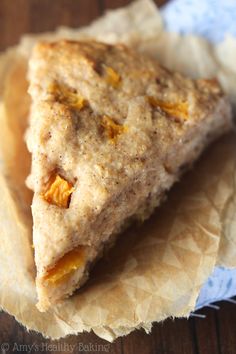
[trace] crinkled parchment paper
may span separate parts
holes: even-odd
[[[30,158],[23,139],[30,103],[27,93],[27,84],[26,77],[28,56],[34,43],[41,36],[27,36],[19,46],[9,50],[0,57],[0,93],[1,97],[0,110],[0,155],[1,159],[0,190],[1,239],[0,248],[0,302],[2,309],[14,315],[16,319],[28,328],[42,332],[45,336],[57,338],[91,329],[100,336],[110,341],[121,335],[127,334],[136,328],[142,327],[148,332],[151,328],[152,322],[162,320],[170,316],[176,317],[187,316],[194,307],[200,288],[212,271],[216,263],[236,267],[236,223],[234,217],[236,209],[235,187],[236,155],[236,139],[234,133],[230,134],[211,146],[188,174],[173,188],[166,203],[156,211],[149,221],[139,227],[134,226],[121,235],[118,243],[103,260],[97,264],[88,283],[73,296],[45,314],[36,310],[35,271],[32,244],[30,207],[31,193],[23,184],[30,168]],[[235,41],[229,37],[223,43],[215,48],[202,39],[191,36],[185,38],[163,32],[160,14],[149,0],[139,0],[126,8],[113,11],[90,26],[81,30],[60,29],[55,33],[43,35],[45,39],[90,37],[96,34],[96,38],[110,42],[125,42],[152,56],[156,57],[166,65],[195,77],[200,76],[209,77],[217,75],[233,101],[236,93],[234,58],[236,51]]]

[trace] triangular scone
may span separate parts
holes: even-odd
[[[36,46],[31,59],[29,72],[32,103],[30,126],[27,135],[27,143],[32,156],[32,171],[27,183],[34,191],[32,208],[34,225],[33,238],[37,271],[36,282],[39,302],[37,307],[42,311],[47,310],[50,305],[69,295],[87,279],[90,266],[102,253],[105,246],[113,242],[117,233],[132,219],[145,219],[161,201],[165,193],[178,178],[184,167],[192,163],[208,143],[231,128],[232,124],[230,108],[218,84],[213,80],[202,80],[194,81],[162,68],[159,64],[121,45],[114,46],[96,42],[82,42],[61,41],[54,43],[41,43]]]

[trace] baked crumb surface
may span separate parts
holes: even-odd
[[[67,252],[78,245],[90,246],[91,250],[89,257],[93,259],[98,251],[100,242],[106,242],[111,234],[129,217],[140,212],[148,197],[161,194],[162,189],[167,189],[177,178],[180,164],[196,159],[198,149],[191,144],[191,140],[206,144],[206,135],[210,132],[204,130],[204,125],[209,128],[210,123],[213,128],[219,124],[223,133],[231,126],[230,110],[219,85],[213,80],[190,80],[177,73],[171,73],[156,62],[121,45],[113,46],[93,41],[87,42],[60,41],[53,43],[40,43],[35,47],[30,63],[30,93],[33,101],[27,140],[28,147],[32,154],[32,170],[27,183],[34,190],[35,194],[32,208],[34,220],[34,238],[38,276],[42,276]],[[42,193],[54,174],[60,176],[65,186],[73,187],[68,199],[59,206],[42,197]],[[207,124],[207,117],[211,117],[218,106],[217,124],[211,119]],[[54,187],[53,193],[59,193]]]

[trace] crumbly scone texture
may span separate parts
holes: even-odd
[[[154,61],[135,52],[123,45],[110,45],[94,41],[84,42],[61,41],[53,43],[42,42],[35,46],[29,66],[30,92],[32,99],[30,125],[26,137],[28,147],[32,155],[32,170],[27,182],[34,192],[32,209],[34,222],[34,242],[37,271],[38,287],[42,288],[44,284],[40,279],[51,269],[62,256],[80,244],[88,248],[87,259],[91,263],[101,251],[101,245],[105,244],[111,235],[117,232],[128,219],[133,216],[145,218],[159,202],[164,190],[168,189],[178,177],[182,165],[193,162],[208,142],[231,128],[232,124],[230,107],[217,82],[213,80],[191,80],[177,73],[170,72]],[[46,191],[54,176],[59,176],[65,184],[63,188],[71,190],[65,204],[62,200],[58,205],[53,203]],[[55,297],[59,297],[72,292],[84,275],[82,270],[68,291],[64,285]],[[48,296],[46,288],[41,292],[42,298]]]

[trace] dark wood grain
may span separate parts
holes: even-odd
[[[236,324],[236,305],[223,302],[219,311],[207,308],[200,311],[206,315],[206,319],[192,318],[188,320],[184,319],[168,320],[153,326],[151,334],[147,334],[142,330],[137,330],[125,337],[118,339],[111,344],[99,338],[93,333],[86,333],[76,336],[72,336],[56,341],[44,338],[38,333],[26,331],[24,327],[16,322],[13,317],[3,312],[0,313],[0,344],[9,343],[9,350],[5,351],[9,353],[17,352],[24,353],[85,353],[136,354],[236,354],[236,338],[235,334]],[[14,0],[0,0],[0,51],[17,43],[23,33],[50,31],[62,25],[74,27],[86,25],[109,8],[115,8],[129,4],[130,0]],[[162,5],[166,0],[158,0],[157,4]],[[4,353],[4,346],[1,352]]]
[[[236,338],[235,334],[236,324],[236,305],[232,305],[231,303],[224,302],[221,306],[221,310],[217,312],[216,317],[216,323],[218,327],[219,337],[219,345],[220,353],[223,354],[235,354],[236,352]]]
[[[196,344],[201,354],[207,354],[211,352],[215,354],[220,354],[220,351],[218,339],[218,331],[216,317],[217,313],[216,310],[208,308],[204,310],[204,314],[205,313],[207,317],[207,321],[204,320],[200,318],[195,318],[194,321],[194,328],[196,335],[197,342]],[[207,332],[207,337],[206,335]]]
[[[195,349],[194,335],[193,328],[194,320],[192,317],[190,320],[186,320],[180,319],[176,320],[170,319],[166,320],[163,324],[158,324],[154,326],[153,332],[157,349],[159,350],[158,353],[173,354],[177,353],[188,354],[196,354],[197,352]]]

